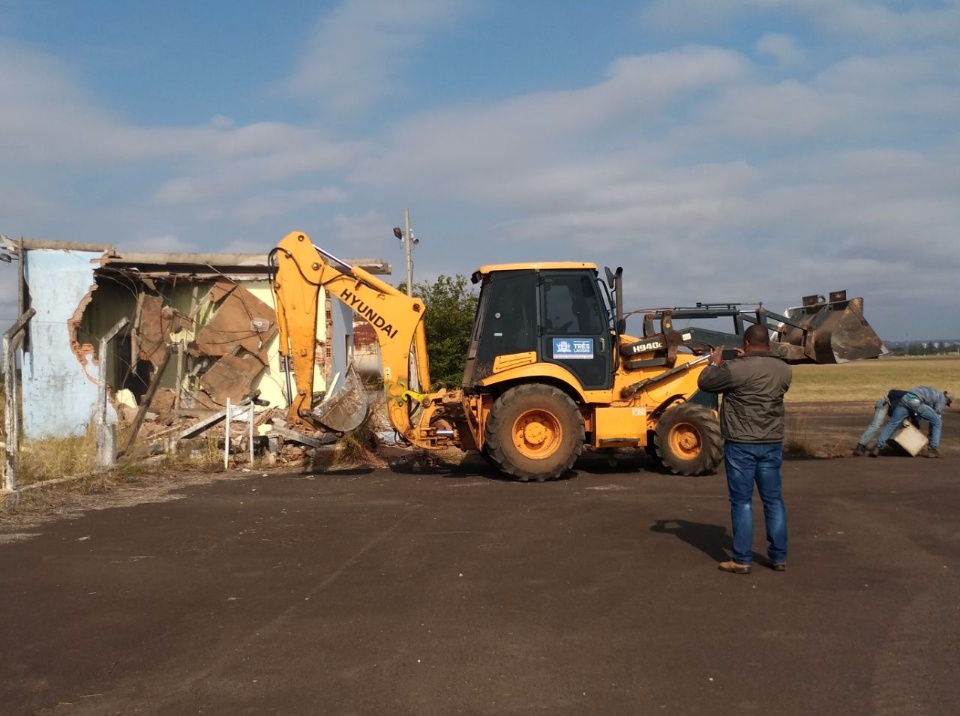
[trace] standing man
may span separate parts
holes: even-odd
[[[720,411],[721,432],[724,438],[724,460],[730,501],[733,536],[732,560],[719,563],[720,571],[742,574],[751,573],[753,532],[752,500],[755,482],[762,501],[771,567],[776,571],[785,571],[787,554],[787,519],[781,493],[782,481],[781,469],[784,432],[784,396],[793,378],[790,366],[771,353],[768,330],[762,325],[752,325],[744,332],[744,349],[736,359],[723,362],[723,345],[711,352],[709,364],[698,378],[698,387],[705,391],[724,394]]]
[[[876,444],[868,454],[872,457],[877,457],[885,447],[886,442],[905,419],[911,414],[929,422],[929,444],[925,456],[935,458],[940,457],[938,449],[942,430],[942,411],[952,404],[952,394],[948,391],[941,391],[928,386],[919,386],[907,392],[894,406],[889,419],[881,431]]]

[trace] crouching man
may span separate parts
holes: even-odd
[[[953,395],[948,391],[941,391],[928,386],[918,386],[905,393],[894,407],[874,446],[868,454],[872,457],[878,457],[886,446],[887,441],[906,418],[912,414],[929,422],[929,444],[925,453],[925,457],[940,458],[939,446],[942,429],[942,414],[944,409],[952,404]]]

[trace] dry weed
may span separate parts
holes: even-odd
[[[38,482],[72,476],[89,474],[96,469],[96,440],[92,428],[83,435],[63,438],[49,438],[23,442],[17,462],[17,484],[22,487]]]
[[[788,416],[786,421],[785,438],[783,444],[783,453],[785,457],[797,458],[812,457],[814,453],[812,445],[812,436],[808,425],[806,416]]]
[[[338,441],[335,446],[333,465],[337,467],[357,466],[362,464],[380,466],[385,464],[377,454],[378,442],[374,429],[375,421],[368,419],[355,430],[344,434]]]

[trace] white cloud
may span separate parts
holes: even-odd
[[[528,172],[557,164],[557,158],[584,141],[584,151],[597,141],[598,133],[612,132],[611,137],[624,132],[636,135],[636,142],[642,145],[643,123],[656,124],[674,101],[702,92],[710,92],[741,77],[747,68],[746,60],[736,53],[714,48],[686,47],[674,51],[619,59],[610,66],[607,78],[592,86],[575,90],[531,94],[484,107],[470,107],[427,113],[399,124],[384,155],[372,157],[353,174],[356,180],[368,183],[442,183],[446,192],[507,198],[512,192],[508,187],[519,171]]]
[[[956,237],[960,229],[960,51],[936,25],[952,16],[894,4],[765,0],[710,0],[703,10],[732,18],[746,7],[759,32],[746,46],[777,61],[750,63],[747,50],[701,44],[610,60],[607,72],[586,85],[473,103],[427,105],[417,116],[402,115],[382,133],[363,134],[367,121],[356,122],[350,142],[310,123],[261,121],[256,112],[243,124],[222,113],[196,126],[140,126],[105,108],[80,87],[67,65],[34,50],[9,44],[0,45],[0,156],[0,231],[65,240],[102,240],[127,250],[265,251],[292,227],[309,231],[317,243],[343,256],[385,256],[402,269],[402,250],[389,232],[410,205],[422,243],[415,254],[419,272],[469,273],[478,263],[538,259],[580,259],[625,266],[632,307],[762,299],[777,311],[804,295],[843,288],[868,296],[868,318],[882,329],[912,320],[903,306],[928,306],[935,289],[941,305],[960,301],[950,279],[960,268]],[[357,108],[380,99],[403,80],[396,65],[378,65],[400,47],[413,52],[444,24],[459,21],[469,6],[419,2],[403,17],[404,3],[346,2],[322,24],[293,85],[326,103]],[[677,15],[677,32],[699,6],[692,0],[650,6]],[[886,46],[852,33],[857,12],[882,36],[897,38]],[[345,55],[314,76],[311,63],[337,59]]]
[[[402,69],[411,62],[411,56],[429,39],[430,35],[446,25],[458,23],[468,15],[475,3],[471,0],[344,0],[335,11],[321,20],[296,72],[283,84],[286,90],[299,96],[316,98],[335,110],[344,111],[359,110],[402,91]]]
[[[903,3],[894,0],[887,3],[858,0],[803,0],[803,5],[811,20],[826,34],[837,34],[857,38],[866,44],[883,47],[896,43],[939,40],[952,41],[960,31],[960,8],[915,7],[903,9]]]
[[[151,202],[158,207],[197,207],[196,217],[205,220],[230,218],[243,222],[257,221],[300,207],[339,201],[346,195],[330,176],[318,183],[317,175],[337,173],[354,164],[365,149],[364,141],[337,141],[326,130],[280,122],[254,122],[239,126],[230,118],[219,114],[207,124],[183,127],[140,126],[123,120],[102,108],[80,85],[64,62],[31,48],[7,42],[0,45],[0,94],[4,99],[4,111],[0,113],[0,208],[3,216],[23,219],[23,225],[4,224],[0,229],[37,236],[39,219],[61,211],[73,200],[73,189],[63,189],[63,173],[85,174],[106,171],[136,176],[149,165],[161,179],[153,188],[144,181],[143,196],[133,201]],[[312,179],[309,186],[283,185],[305,175]],[[75,230],[82,225],[82,218],[74,221]]]
[[[107,163],[113,161],[132,161],[196,152],[216,134],[212,127],[199,127],[183,129],[143,128],[128,124],[98,106],[93,98],[83,91],[65,64],[46,54],[9,42],[0,43],[0,94],[4,99],[4,110],[0,115],[0,154],[7,160],[44,164]]]
[[[327,187],[315,189],[293,190],[285,192],[275,191],[263,192],[243,203],[234,214],[239,220],[250,223],[255,223],[267,218],[283,217],[298,209],[309,207],[342,203],[346,197],[345,192],[337,187]]]
[[[325,136],[325,132],[281,122],[255,122],[238,127],[230,117],[218,115],[207,124],[183,127],[139,126],[125,121],[101,108],[95,99],[82,90],[66,64],[49,55],[5,41],[0,47],[0,96],[4,96],[4,112],[0,114],[0,150],[6,158],[63,164],[133,162],[156,158],[169,159],[200,156],[227,159],[263,158],[285,153],[305,155],[298,163],[319,162],[324,166],[338,165],[346,161],[358,143],[338,143]]]
[[[854,40],[866,46],[887,48],[895,44],[937,41],[952,42],[960,32],[960,7],[954,1],[943,7],[907,7],[899,0],[880,1],[876,0],[656,0],[643,8],[639,14],[641,26],[676,32],[714,30],[745,15],[755,22],[766,17],[786,18],[805,23],[805,28],[814,28],[825,36],[837,36]]]
[[[759,54],[772,56],[783,68],[792,68],[804,66],[806,59],[805,54],[798,46],[796,40],[792,36],[778,33],[768,33],[761,37],[755,46]]]
[[[807,84],[792,79],[770,86],[752,84],[733,88],[714,103],[705,106],[698,122],[682,130],[683,134],[715,137],[726,137],[760,144],[764,143],[819,138],[832,131],[844,133],[869,131],[877,120],[869,115],[863,98],[850,93],[819,91]]]
[[[158,235],[138,237],[125,240],[121,251],[137,253],[187,253],[198,252],[198,249],[189,242],[174,234]]]
[[[958,96],[950,70],[951,52],[939,47],[879,56],[853,55],[827,67],[809,79],[768,80],[739,54],[716,48],[690,48],[614,62],[607,77],[586,88],[528,95],[492,105],[427,113],[399,124],[385,153],[354,173],[355,182],[399,188],[438,209],[451,199],[460,205],[506,209],[506,218],[481,236],[466,228],[467,240],[486,246],[487,261],[569,258],[632,266],[638,278],[627,278],[631,299],[638,305],[688,304],[692,301],[767,301],[777,310],[796,304],[802,295],[846,288],[853,294],[876,293],[877,276],[899,287],[899,300],[916,300],[925,289],[900,280],[901,267],[930,265],[938,281],[959,267],[955,236],[960,220],[956,190],[960,180],[949,148],[904,150],[900,123],[950,121]],[[879,328],[891,329],[884,316],[900,315],[891,294],[871,300]],[[754,265],[763,268],[745,289],[743,272]],[[904,249],[906,245],[923,245],[922,256]],[[473,266],[460,264],[446,273],[467,272]]]
[[[294,141],[261,155],[234,157],[222,157],[214,146],[212,152],[196,157],[185,172],[162,183],[153,195],[153,201],[165,205],[183,205],[240,196],[244,196],[245,191],[254,187],[272,186],[296,176],[345,169],[349,164],[352,157],[358,156],[362,145],[346,143],[340,144],[323,141],[311,136],[299,143]]]
[[[393,246],[396,241],[388,227],[394,226],[388,219],[378,212],[372,211],[359,215],[336,214],[329,223],[330,238],[339,244],[349,246],[351,251],[356,255],[362,254],[366,255],[370,253],[370,248],[379,240],[383,241],[381,245]],[[315,243],[321,241],[321,236],[313,236]]]
[[[745,151],[750,151],[749,145],[759,146],[794,141],[877,141],[893,132],[900,135],[903,122],[931,124],[943,121],[954,123],[960,114],[960,94],[957,90],[959,78],[950,74],[960,61],[960,52],[939,48],[902,51],[882,56],[850,55],[825,68],[808,80],[790,79],[772,82],[750,81],[720,89],[715,99],[709,99],[690,115],[691,122],[684,126],[677,124],[674,138],[702,146],[732,138],[742,143]],[[793,147],[798,152],[801,144]]]

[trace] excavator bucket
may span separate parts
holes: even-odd
[[[801,306],[787,309],[784,316],[778,316],[773,320],[782,319],[771,340],[780,345],[781,351],[788,360],[831,364],[879,357],[888,352],[881,340],[863,316],[863,299],[859,297],[847,299],[845,290],[829,293],[828,300],[818,295],[804,297]]]
[[[352,362],[345,371],[336,375],[331,384],[331,389],[323,400],[312,408],[311,412],[315,420],[330,430],[336,432],[348,432],[356,429],[365,421],[370,411],[369,400],[361,378]]]

